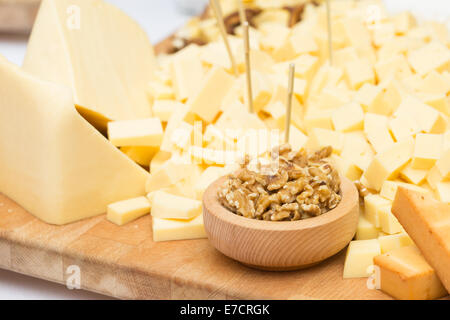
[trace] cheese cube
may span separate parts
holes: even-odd
[[[316,149],[320,149],[327,146],[333,146],[333,152],[339,154],[342,150],[344,143],[345,135],[342,133],[330,130],[319,128],[313,128],[310,133],[309,138],[307,145],[309,148]]]
[[[413,115],[405,115],[392,118],[389,122],[389,127],[396,141],[398,142],[412,137],[420,131],[420,126],[416,120]]]
[[[157,242],[164,241],[194,239],[207,238],[207,235],[204,229],[203,221],[203,217],[200,213],[200,215],[190,220],[161,219],[154,217],[152,219],[153,241]]]
[[[288,91],[287,84],[276,84],[270,101],[264,110],[268,112],[266,108],[272,108],[271,110],[277,109],[277,111],[274,111],[275,115],[271,115],[279,122],[279,128],[284,130],[285,126],[286,100],[287,95],[288,97]],[[304,128],[303,127],[303,108],[297,99],[293,97],[292,101],[291,118],[292,123],[300,129]]]
[[[384,104],[383,97],[383,90],[381,87],[373,85],[369,83],[365,83],[357,92],[355,95],[354,100],[361,104],[365,112],[373,112],[373,111],[381,108],[380,104]]]
[[[410,29],[416,25],[416,21],[414,16],[409,12],[407,11],[403,11],[403,12],[396,14],[392,19],[395,26],[396,33],[401,34],[406,34]]]
[[[330,109],[324,110],[320,109],[313,105],[310,105],[305,115],[304,120],[305,127],[307,132],[310,133],[313,128],[320,128],[324,129],[333,130],[333,124],[332,126],[331,116],[334,110]]]
[[[158,171],[165,162],[170,159],[171,155],[171,153],[160,150],[152,157],[150,164],[150,173],[154,173],[154,172]]]
[[[373,68],[368,60],[364,59],[359,59],[347,63],[345,66],[345,74],[350,87],[356,90],[360,88],[364,83],[368,83],[375,84],[375,79],[374,72]]]
[[[395,81],[392,81],[387,84],[384,84],[384,90],[383,103],[379,103],[372,106],[372,112],[375,113],[390,116],[394,110],[396,110],[402,101],[402,94],[401,89],[399,83]]]
[[[446,94],[434,94],[422,93],[418,93],[418,97],[426,104],[432,107],[447,116],[450,116],[450,98],[445,95]]]
[[[107,214],[106,219],[120,226],[132,221],[150,212],[150,203],[146,197],[139,197],[131,199],[125,200],[114,203],[107,206]]]
[[[445,76],[433,70],[424,78],[420,87],[420,91],[424,93],[435,94],[439,95],[442,94],[447,95],[450,90],[450,84],[448,80]]]
[[[162,142],[160,148],[161,151],[164,151],[170,153],[174,152],[173,147],[173,143],[171,140],[172,135],[175,130],[179,127],[183,120],[188,115],[189,107],[184,105],[182,105],[184,106],[177,110],[177,112],[173,113],[172,114],[167,123],[164,134]]]
[[[160,146],[162,141],[163,131],[162,125],[160,119],[156,118],[148,118],[146,119],[128,120],[114,121],[108,122],[108,137],[112,144],[116,146]]]
[[[344,268],[343,277],[344,279],[366,277],[370,276],[370,272],[369,267],[373,265],[373,258],[381,254],[381,250],[380,245],[377,239],[373,239],[371,240],[358,240],[350,242],[347,252]]]
[[[447,47],[442,44],[438,42],[431,42],[423,47],[409,52],[408,56],[408,60],[413,69],[420,75],[424,75],[434,70],[439,72],[444,70],[449,67],[450,61],[450,53]]]
[[[158,218],[173,219],[177,219],[188,220],[200,215],[202,207],[201,201],[178,196],[162,191],[156,191],[152,196],[152,201],[151,216]]]
[[[130,158],[134,161],[140,165],[148,168],[152,159],[158,151],[158,147],[122,147],[121,150],[123,152]]]
[[[185,101],[189,98],[194,96],[199,89],[203,79],[203,69],[202,64],[199,58],[197,46],[190,46],[172,56],[171,73],[171,78],[177,101]]]
[[[272,94],[272,89],[270,83],[270,79],[262,73],[256,71],[252,71],[252,93],[254,113],[258,113],[270,101]],[[245,105],[248,106],[248,96],[246,88],[244,96]]]
[[[170,119],[171,115],[178,110],[180,110],[183,108],[183,104],[174,100],[155,100],[152,109],[154,116],[159,118],[161,121],[166,122]]]
[[[188,102],[191,112],[197,115],[205,121],[209,123],[213,121],[220,111],[221,103],[225,96],[231,88],[234,82],[234,78],[230,75],[222,68],[214,67],[206,76],[200,88],[194,96]]]
[[[361,171],[365,171],[370,164],[373,159],[375,154],[371,147],[367,141],[363,132],[361,131],[353,131],[355,132],[346,133],[344,139],[344,143],[341,154],[342,158],[347,159],[356,164]]]
[[[309,30],[298,28],[294,28],[289,40],[292,46],[292,47],[296,57],[301,54],[317,52],[319,48],[312,34]]]
[[[310,87],[310,91],[309,93],[311,96],[320,94],[322,90],[326,87],[332,87],[337,85],[337,84],[342,78],[344,74],[342,69],[331,66],[328,64],[324,64],[315,74],[312,80]]]
[[[429,191],[427,189],[407,183],[399,181],[384,181],[384,182],[380,191],[380,195],[384,198],[393,201],[397,192],[398,187],[402,187],[411,190],[413,190],[422,194],[429,194]]]
[[[303,54],[290,62],[295,64],[295,76],[299,78],[304,79],[309,83],[312,79],[317,70],[318,65],[318,61],[319,61],[317,57],[309,54]]]
[[[447,292],[431,266],[427,262],[415,246],[408,246],[396,249],[374,258],[374,264],[379,267],[379,279],[382,291],[397,299],[404,300],[418,300],[437,299],[446,296]]]
[[[411,238],[405,233],[397,233],[399,234],[387,235],[379,236],[378,239],[381,249],[381,253],[383,254],[399,248],[414,245],[414,244]]]
[[[198,172],[198,166],[189,162],[179,161],[171,159],[163,163],[159,169],[151,173],[146,183],[146,192],[148,193],[159,189],[164,187],[168,187],[176,183],[181,180],[185,179]]]
[[[377,153],[382,152],[390,147],[395,143],[389,131],[388,126],[388,117],[372,113],[366,113],[364,119],[364,131],[368,140]]]
[[[392,206],[390,203],[389,205],[385,205],[378,208],[377,210],[380,224],[381,230],[387,234],[391,234],[390,235],[399,233],[403,231],[403,229],[401,225],[395,217],[391,212],[391,208]]]
[[[377,228],[380,228],[381,226],[379,214],[379,208],[383,207],[384,206],[390,206],[392,202],[376,194],[370,194],[364,197],[365,212],[364,210],[365,218]]]
[[[330,161],[332,161],[336,167],[339,173],[344,176],[353,181],[359,180],[362,174],[362,170],[350,159],[341,157],[335,154],[332,154],[331,158],[330,156]]]
[[[369,184],[369,188],[379,191],[381,188],[384,181],[386,180],[395,178],[410,160],[412,156],[414,144],[413,138],[394,144],[383,152],[376,155],[363,175]]]
[[[345,132],[357,130],[363,130],[364,113],[362,108],[359,103],[354,102],[345,105],[333,111],[331,119],[335,130]]]
[[[442,155],[435,165],[440,173],[442,177],[443,180],[450,180],[450,149],[447,149]]]
[[[296,127],[294,125],[290,125],[289,143],[290,143],[294,151],[295,150],[299,150],[305,147],[306,144],[308,140],[308,137],[301,131]]]
[[[196,199],[201,200],[204,192],[209,186],[212,183],[218,179],[226,174],[224,168],[222,167],[212,166],[205,169],[205,170],[198,179],[195,185],[194,186],[194,190],[196,194]]]
[[[157,81],[151,81],[149,84],[148,89],[150,96],[154,99],[175,99],[175,94],[173,89],[171,86],[161,83]]]
[[[366,240],[375,239],[378,237],[379,231],[375,226],[364,217],[364,215],[360,215],[357,228],[356,235],[356,240]]]
[[[407,60],[403,54],[395,54],[392,56],[388,57],[385,59],[380,59],[374,66],[378,82],[382,82],[394,78],[403,79],[412,76],[413,74]]]
[[[436,186],[436,193],[438,198],[441,202],[449,204],[450,202],[450,182],[438,182]]]
[[[422,134],[418,133],[416,137],[415,147],[414,148],[412,162],[412,168],[417,169],[430,169],[440,157],[441,155],[443,144],[443,135],[433,134]]]
[[[397,218],[418,247],[426,259],[434,269],[447,290],[450,290],[450,248],[448,245],[450,242],[450,205],[436,200],[430,196],[426,196],[400,187],[393,204],[392,211]]]
[[[409,183],[416,184],[414,185],[419,185],[423,182],[424,182],[428,173],[428,170],[418,169],[416,169],[412,168],[412,166],[410,162],[400,173],[400,177]]]

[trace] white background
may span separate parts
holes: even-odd
[[[105,0],[118,6],[139,22],[146,31],[151,41],[155,43],[169,35],[185,22],[189,18],[176,9],[175,0]],[[81,290],[69,290],[64,286],[29,277],[0,269],[0,299],[110,299],[103,296]],[[409,10],[416,14],[426,18],[450,19],[450,0],[385,0],[388,8],[391,12],[397,12],[403,10]],[[20,65],[24,57],[26,46],[26,38],[0,35],[0,53],[13,62]],[[337,2],[346,0],[333,0]],[[176,0],[181,2],[186,0]]]

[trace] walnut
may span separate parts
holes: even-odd
[[[292,151],[290,144],[284,144],[272,150],[272,155],[279,155],[277,169],[270,174],[262,174],[260,169],[257,173],[249,169],[250,157],[246,157],[243,166],[234,174],[229,176],[224,185],[218,192],[219,199],[224,206],[236,214],[249,218],[270,221],[293,221],[315,217],[335,208],[341,200],[340,191],[340,178],[334,167],[323,159],[331,155],[332,149],[328,147],[320,150],[309,156],[305,150]]]

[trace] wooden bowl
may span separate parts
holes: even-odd
[[[342,200],[336,208],[320,216],[298,221],[284,221],[278,222],[255,220],[236,215],[221,205],[218,200],[217,192],[227,177],[222,177],[209,186],[203,197],[203,212],[204,226],[209,239],[213,246],[225,255],[248,266],[259,269],[275,271],[284,271],[300,269],[314,265],[341,251],[351,241],[355,234],[357,226],[359,213],[359,193],[353,183],[346,178],[342,178],[341,183]]]

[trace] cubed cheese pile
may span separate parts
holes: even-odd
[[[450,202],[450,133],[448,124],[450,113],[450,43],[448,29],[441,23],[424,21],[419,23],[408,11],[389,16],[382,1],[348,1],[332,2],[333,52],[333,66],[329,60],[325,5],[306,5],[301,21],[291,28],[286,27],[286,16],[277,9],[267,9],[254,20],[256,28],[250,29],[253,102],[255,113],[248,113],[245,74],[244,46],[240,29],[228,37],[240,74],[236,77],[215,23],[212,19],[190,21],[182,32],[207,34],[209,43],[203,46],[192,44],[173,55],[160,55],[154,80],[149,84],[148,91],[153,106],[151,119],[111,124],[110,139],[135,161],[150,168],[151,177],[147,183],[147,191],[157,199],[159,191],[178,198],[179,202],[198,201],[208,184],[234,168],[233,161],[250,149],[252,155],[262,156],[282,141],[285,128],[288,65],[293,62],[296,67],[290,134],[290,143],[296,148],[308,147],[314,150],[331,144],[335,152],[331,157],[343,175],[354,181],[359,181],[371,192],[365,198],[357,234],[357,241],[367,241],[370,254],[375,255],[411,242],[390,210],[398,185],[432,195],[442,202]],[[156,223],[153,228],[176,229],[184,226],[189,230],[200,221],[184,211],[181,216],[153,215],[155,219],[175,219],[171,225]],[[377,19],[367,19],[367,11],[377,9]],[[352,263],[359,263],[357,258],[348,260],[348,271],[353,269]],[[354,245],[355,252],[363,252],[364,243]],[[364,275],[366,271],[361,264],[355,276]],[[252,132],[265,132],[266,136],[253,137]],[[268,135],[267,130],[279,130],[279,135]],[[248,1],[263,6],[264,1]],[[160,239],[180,238],[174,235]],[[223,8],[228,12],[237,8]]]

